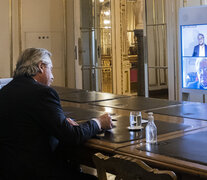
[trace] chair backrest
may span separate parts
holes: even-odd
[[[153,180],[175,180],[177,179],[176,174],[172,171],[154,169],[150,167],[145,163],[142,161],[137,159],[133,159],[129,157],[120,155],[116,155],[111,157],[106,156],[100,153],[96,153],[93,157],[93,160],[97,169],[98,177],[99,180],[107,180],[106,172],[109,172],[116,175],[116,180]]]
[[[0,89],[11,81],[13,78],[0,78]]]

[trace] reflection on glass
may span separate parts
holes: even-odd
[[[138,58],[138,44],[137,39],[134,33],[134,30],[137,29],[143,29],[143,0],[139,0],[135,1],[127,2],[126,7],[126,17],[125,17],[127,28],[127,39],[126,43],[128,58],[130,65],[131,65],[130,70],[130,86],[131,94],[136,94],[138,89],[138,85],[137,64],[139,59]]]
[[[112,42],[111,35],[111,6],[110,1],[107,1],[101,6],[100,11],[100,35],[101,53],[101,57],[102,75],[102,91],[104,92],[108,92],[112,93],[112,56],[111,51],[112,53],[111,46],[111,40]]]
[[[93,90],[112,93],[112,66],[111,43],[111,5],[110,0],[81,0],[81,48],[79,56],[82,60],[83,82],[83,89]]]

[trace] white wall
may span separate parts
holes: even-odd
[[[66,78],[67,86],[73,88],[77,87],[76,86],[75,68],[75,62],[78,60],[75,60],[75,50],[74,52],[75,44],[74,46],[75,39],[75,35],[73,34],[77,31],[74,31],[74,20],[77,20],[75,19],[74,18],[74,0],[68,0],[67,1],[66,3],[67,7],[67,18],[66,16],[67,24],[67,48],[66,46],[67,54],[67,74]],[[78,0],[75,0],[76,1]]]
[[[6,77],[10,77],[15,67],[18,56],[22,50],[28,47],[32,47],[45,48],[52,52],[53,56],[52,55],[53,67],[54,65],[53,72],[55,77],[54,81],[54,85],[66,86],[71,87],[75,87],[74,48],[74,9],[74,0],[24,0],[18,1],[0,0],[0,21],[1,25],[0,44],[0,78]]]
[[[63,1],[57,0],[22,0],[21,8],[22,10],[22,49],[29,48],[27,47],[45,48],[52,52],[53,69],[54,79],[54,85],[64,86],[66,82],[65,81],[65,63],[66,59],[65,54],[65,46],[64,39],[65,41],[64,16],[65,16],[64,11]]]

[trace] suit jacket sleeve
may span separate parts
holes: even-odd
[[[72,144],[77,145],[85,141],[95,135],[99,132],[99,128],[96,122],[92,120],[85,123],[81,124],[78,126],[73,126],[68,123],[61,107],[59,98],[55,90],[51,88],[46,88],[48,89],[45,89],[39,93],[40,100],[39,101],[38,111],[40,111],[38,121],[40,125],[45,131],[47,133],[52,136],[56,137],[58,140],[63,142],[64,143]]]
[[[199,56],[199,46],[198,45],[194,47],[193,55],[191,56],[195,57]]]
[[[205,43],[205,57],[207,57],[207,45]]]

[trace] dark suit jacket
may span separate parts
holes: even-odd
[[[199,57],[199,45],[198,45],[194,47],[193,55],[191,56],[195,57]],[[205,45],[205,57],[207,57],[207,45]]]
[[[61,179],[61,177],[65,172],[63,167],[55,155],[55,151],[54,150],[58,142],[65,145],[70,146],[78,145],[98,133],[99,128],[96,122],[92,120],[78,126],[72,126],[68,123],[61,107],[59,98],[55,90],[47,86],[45,86],[37,82],[31,77],[22,76],[14,79],[0,90],[0,175],[2,174],[7,179],[25,179],[29,180],[34,179]]]

